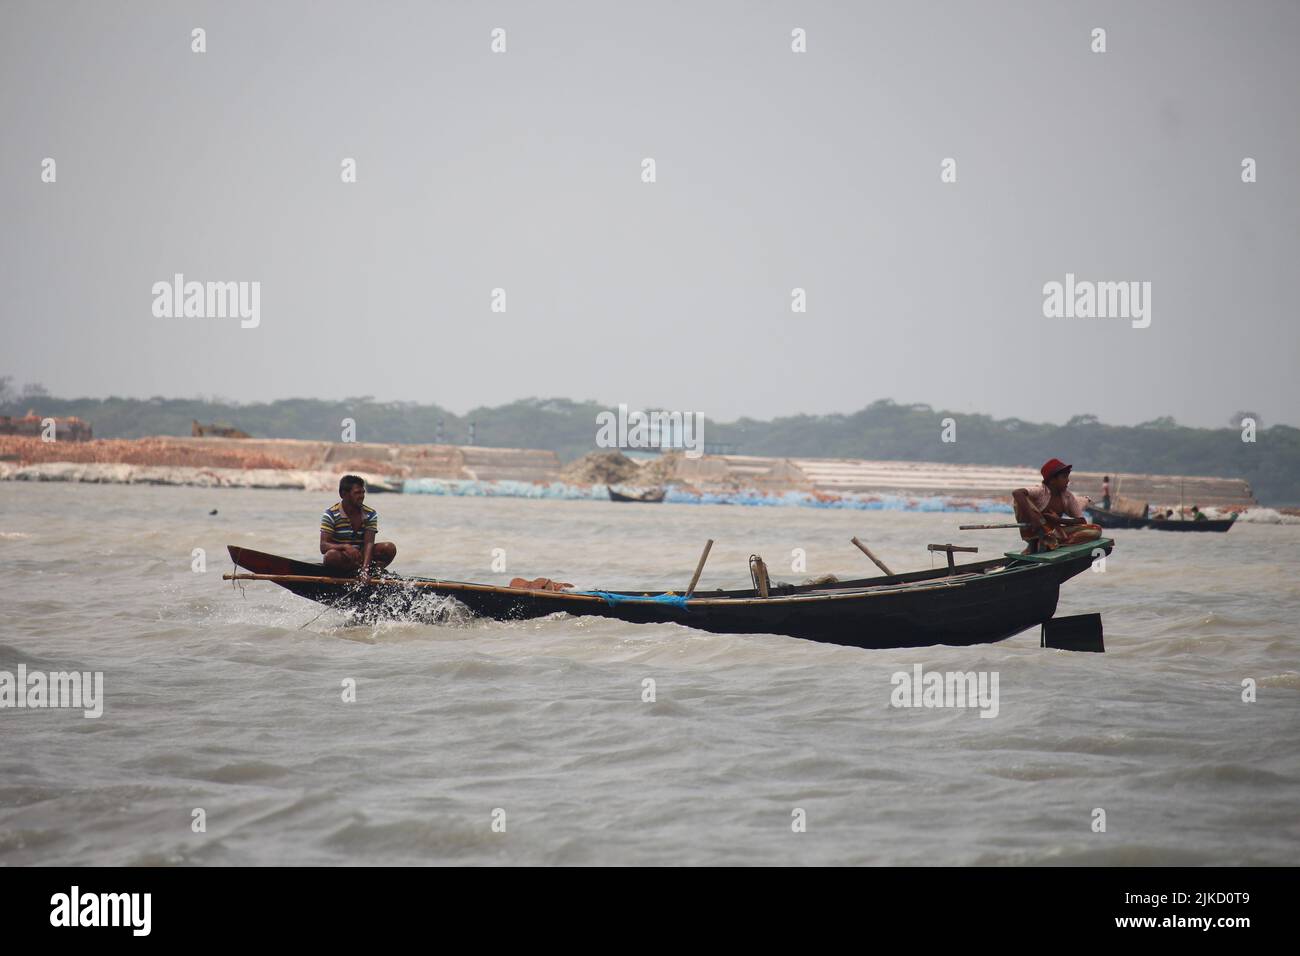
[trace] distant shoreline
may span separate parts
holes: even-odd
[[[1073,462],[1077,469],[1137,476],[1214,476],[1245,481],[1253,499],[1273,505],[1300,505],[1300,428],[1262,421],[1254,412],[1225,410],[1222,427],[1187,427],[1166,416],[1133,425],[1111,425],[1083,413],[1061,423],[1004,418],[882,399],[850,412],[725,421],[708,417],[701,437],[705,455],[894,462],[940,462],[947,466],[1034,470],[1050,456]],[[211,435],[285,436],[246,439],[285,448],[289,442],[322,448],[352,437],[377,449],[397,447],[448,450],[484,461],[493,451],[531,449],[550,460],[529,463],[530,473],[509,476],[528,481],[597,450],[600,416],[609,414],[609,404],[556,398],[530,398],[456,414],[433,403],[381,402],[365,396],[341,400],[293,399],[253,403],[199,399],[58,398],[39,391],[18,395],[0,388],[0,414],[25,417],[15,434],[35,434],[26,413],[35,413],[37,425],[48,415],[69,424],[75,418],[99,439],[141,440],[148,436],[192,436],[209,429]],[[280,467],[314,468],[317,464],[296,460]],[[416,470],[415,477],[472,477],[446,473],[435,475]],[[1175,493],[1154,493],[1151,500],[1176,501]]]
[[[1010,513],[1010,490],[1034,482],[1032,471],[920,462],[875,462],[841,459],[765,459],[752,456],[708,456],[694,460],[664,456],[647,465],[634,463],[615,452],[594,454],[561,470],[554,454],[534,449],[486,449],[463,446],[420,446],[219,438],[160,438],[47,443],[34,439],[0,435],[0,481],[56,482],[295,490],[334,496],[342,473],[361,474],[372,492],[608,501],[607,487],[664,486],[666,503],[869,510]],[[1278,522],[1299,514],[1300,510],[1261,508],[1242,481],[1198,477],[1116,476],[1111,484],[1160,508],[1179,508],[1179,498],[1168,493],[1182,486],[1184,505],[1198,504],[1212,516],[1237,512],[1249,521]],[[1098,498],[1100,475],[1076,473],[1075,489]],[[601,476],[611,457],[632,470],[631,476]]]

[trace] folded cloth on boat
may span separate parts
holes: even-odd
[[[516,588],[533,590],[564,591],[574,587],[569,583],[561,583],[545,577],[528,580],[517,576],[508,584],[512,588]]]

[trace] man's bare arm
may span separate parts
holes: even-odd
[[[1041,534],[1046,533],[1046,528],[1040,513],[1033,505],[1029,498],[1029,494],[1027,489],[1022,488],[1014,490],[1012,494],[1017,520],[1029,523],[1033,528]]]
[[[375,530],[367,530],[364,535],[364,543],[361,562],[359,569],[359,578],[362,583],[368,583],[370,579],[369,571],[376,534]]]
[[[324,554],[331,550],[338,549],[344,549],[349,546],[344,543],[332,540],[329,532],[322,530],[320,536],[320,553]]]

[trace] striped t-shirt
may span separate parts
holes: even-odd
[[[365,532],[370,531],[378,532],[378,515],[375,509],[362,504],[364,519],[363,526],[359,531],[354,528],[340,501],[323,512],[321,519],[321,531],[327,534],[330,541],[341,544],[353,545],[359,549],[364,549]]]

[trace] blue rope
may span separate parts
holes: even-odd
[[[673,606],[688,609],[687,600],[684,596],[663,594],[652,596],[631,596],[596,590],[598,591],[581,591],[576,593],[600,597],[611,606],[628,603],[653,604],[659,604]]]

